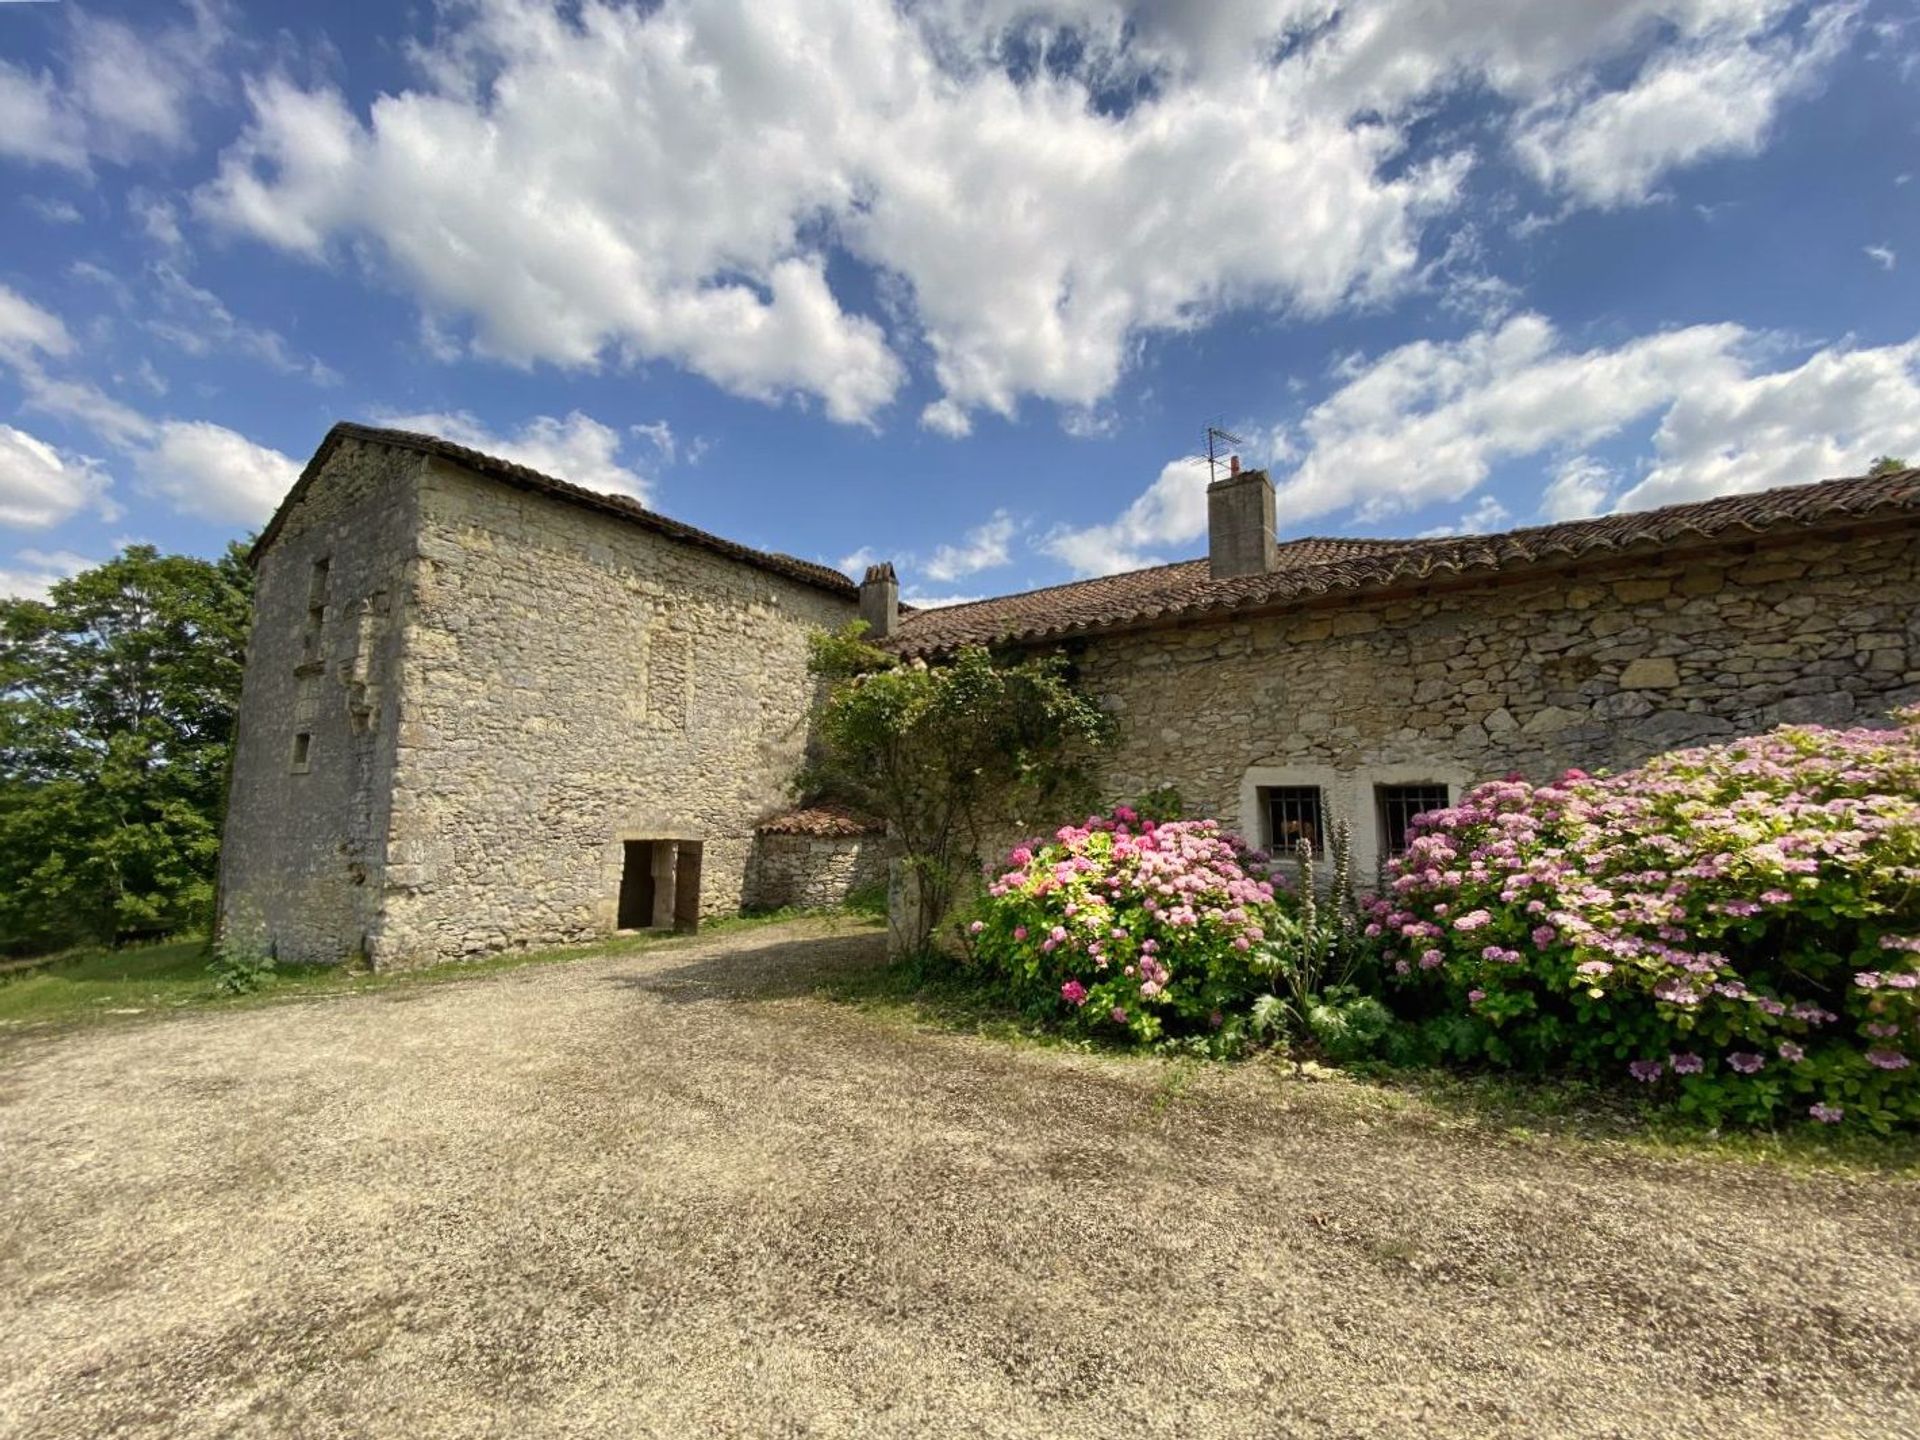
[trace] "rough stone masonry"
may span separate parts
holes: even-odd
[[[432,438],[342,424],[331,432],[255,548],[258,582],[221,876],[223,925],[287,959],[417,964],[737,911],[745,903],[819,903],[875,877],[872,839],[784,837],[777,822],[808,744],[807,635],[866,614],[899,654],[934,657],[964,642],[1061,647],[1122,725],[1103,780],[1114,799],[1172,784],[1194,812],[1219,815],[1270,844],[1280,803],[1352,820],[1363,875],[1392,846],[1391,797],[1447,795],[1501,772],[1626,765],[1678,745],[1801,721],[1873,723],[1920,698],[1920,472],[1842,481],[1496,536],[1436,541],[1272,540],[1273,489],[1261,472],[1237,472],[1210,495],[1210,558],[939,610],[901,611],[891,567],[877,566],[864,590],[826,567],[737,545],[640,508]]]

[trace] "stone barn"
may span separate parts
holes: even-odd
[[[625,498],[597,494],[431,437],[343,424],[331,431],[256,544],[257,595],[242,698],[221,878],[223,922],[259,934],[282,958],[329,960],[359,954],[380,965],[429,961],[738,913],[745,896],[757,824],[791,803],[788,787],[803,758],[811,691],[805,666],[807,634],[854,618],[857,588],[835,570],[735,544],[662,517]]]
[[[760,905],[830,903],[877,871],[881,836],[788,813],[814,692],[805,667],[807,634],[862,616],[897,654],[932,658],[965,643],[1062,648],[1121,724],[1103,786],[1116,799],[1172,784],[1193,812],[1220,815],[1266,845],[1322,839],[1336,816],[1351,819],[1363,874],[1404,843],[1408,818],[1502,772],[1627,765],[1674,746],[1796,722],[1873,723],[1920,697],[1920,471],[1840,480],[1487,536],[1416,540],[1276,539],[1275,492],[1263,472],[1237,473],[1211,486],[1208,557],[932,611],[900,607],[891,566],[876,566],[860,588],[831,568],[729,542],[645,509],[428,436],[342,424],[330,432],[254,548],[257,588],[222,865],[222,919],[289,958],[410,964],[677,924]]]

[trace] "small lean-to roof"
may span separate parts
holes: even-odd
[[[659,514],[626,497],[594,491],[435,436],[342,421],[331,428],[248,555],[253,564],[274,541],[291,510],[343,441],[356,440],[448,460],[470,471],[505,484],[600,513],[733,560],[825,590],[847,600],[857,599],[859,589],[845,575],[828,567],[783,554],[753,549]]]
[[[1215,581],[1204,558],[905,615],[886,648],[907,656],[935,654],[965,644],[1035,641],[1218,613],[1282,606],[1336,593],[1374,591],[1516,571],[1613,553],[1648,553],[1693,542],[1819,530],[1874,519],[1920,519],[1920,469],[1911,468],[1883,475],[1831,480],[1643,511],[1484,535],[1413,540],[1312,538],[1281,542],[1272,572]]]
[[[757,833],[832,837],[851,837],[883,831],[885,826],[883,821],[847,806],[827,803],[792,810],[763,820],[756,827]]]

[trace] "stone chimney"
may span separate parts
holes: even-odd
[[[1211,577],[1217,580],[1272,572],[1276,563],[1275,518],[1275,492],[1266,470],[1241,470],[1238,456],[1230,459],[1230,475],[1208,485],[1209,556]]]
[[[889,561],[869,566],[859,589],[859,615],[868,625],[867,638],[873,640],[888,639],[897,628],[898,610],[898,585],[893,566]]]

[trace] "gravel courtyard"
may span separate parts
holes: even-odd
[[[1347,1082],[1280,1081],[1268,1067],[1173,1069],[928,1032],[815,997],[819,979],[879,961],[877,935],[829,922],[796,923],[647,950],[345,997],[10,1039],[0,1044],[0,1432],[10,1436],[903,1436],[1916,1435],[1920,1419],[1920,1186],[1513,1139],[1372,1102]]]

